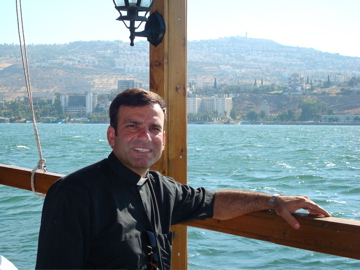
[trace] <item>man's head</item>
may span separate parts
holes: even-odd
[[[165,146],[166,141],[164,128],[165,120],[165,104],[162,98],[156,94],[145,90],[136,89],[129,89],[121,93],[115,98],[110,107],[110,125],[107,132],[108,144],[113,148],[113,152],[120,161],[131,170],[143,177],[146,175],[148,169],[160,158]]]
[[[165,116],[164,120],[166,121],[166,105],[162,97],[157,94],[153,92],[144,90],[139,88],[130,88],[118,94],[111,103],[109,111],[110,125],[116,129],[117,129],[118,116],[118,112],[121,106],[139,107],[147,105],[155,104],[159,104]],[[165,126],[165,121],[164,124]]]

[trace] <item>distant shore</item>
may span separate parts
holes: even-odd
[[[347,123],[337,122],[308,122],[310,121],[302,122],[249,122],[245,121],[247,122],[229,122],[231,123],[225,122],[220,123],[212,122],[188,122],[188,124],[211,124],[209,125],[216,124],[235,125],[360,125],[360,122]]]
[[[360,122],[345,123],[343,122],[320,122],[310,121],[298,122],[300,121],[294,122],[259,122],[255,121],[251,122],[249,121],[237,122],[233,121],[235,122],[190,122],[186,123],[192,125],[196,124],[201,125],[342,125],[340,126],[349,125],[360,125]],[[37,122],[37,124],[109,124],[109,122],[92,122],[86,121],[80,122],[73,121],[69,122]],[[20,121],[12,122],[0,121],[0,124],[32,124],[32,122],[30,121]]]

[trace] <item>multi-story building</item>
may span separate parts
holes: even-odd
[[[60,96],[60,99],[64,114],[65,113],[92,113],[94,108],[96,107],[97,101],[97,96],[92,93],[87,93],[83,95],[79,94],[64,94]]]
[[[344,75],[340,73],[330,73],[328,78],[329,78],[330,81],[334,83],[334,82],[339,83],[344,82],[346,79]]]
[[[134,80],[119,80],[118,83],[118,88],[119,92],[121,92],[127,89],[132,88],[142,88],[143,86],[143,84]]]
[[[201,102],[202,99],[198,97],[188,97],[187,100],[187,113],[191,113],[195,114],[198,113],[200,108]]]
[[[191,97],[193,98],[188,97],[187,100],[187,109],[188,113],[198,113],[217,112],[219,116],[220,115],[224,115],[228,117],[232,108],[232,98],[224,97],[218,97],[212,96],[214,97]]]
[[[138,42],[136,48],[132,48],[131,53],[128,49],[128,44],[124,43],[119,44],[119,50],[118,57],[114,59],[115,63],[115,68],[120,69],[127,73],[145,74],[149,72],[149,59],[148,55],[149,47],[148,43],[144,42]]]
[[[302,73],[293,73],[288,79],[288,87],[291,92],[293,92],[301,94],[302,92],[305,88],[305,81],[304,77]]]
[[[259,108],[259,113],[262,111],[264,111],[266,115],[269,115],[270,107],[267,101],[265,100],[263,100],[260,105]]]

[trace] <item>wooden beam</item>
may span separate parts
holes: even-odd
[[[186,101],[187,79],[187,37],[186,33],[187,21],[187,0],[155,0],[153,6],[153,11],[157,10],[164,18],[166,26],[166,32],[162,43],[156,47],[150,45],[150,90],[155,92],[162,96],[166,102],[167,106],[167,122],[166,127],[167,141],[165,150],[162,157],[156,165],[152,168],[172,177],[183,184],[187,184],[187,124]],[[187,226],[181,225],[176,225],[171,227],[174,234],[172,254],[172,269],[187,269],[187,245]]]
[[[228,220],[222,221],[214,219],[208,219],[204,221],[196,221],[180,225],[182,229],[187,226],[191,226],[254,239],[266,241],[282,245],[346,257],[360,260],[360,221],[343,219],[331,217],[327,218],[318,218],[304,214],[295,214],[301,225],[300,229],[296,230],[289,226],[282,218],[271,212],[259,212]],[[14,166],[0,164],[0,184],[6,185],[27,190],[31,190],[30,180],[31,174],[31,170]],[[46,173],[38,172],[35,176],[36,190],[42,193],[46,193],[51,184],[63,175],[51,173]]]
[[[298,230],[293,229],[286,221],[272,212],[259,212],[250,214],[233,219],[221,221],[214,219],[210,219],[203,221],[198,221],[187,223],[187,225],[200,228],[241,236],[249,238],[271,242],[277,244],[298,248],[329,254],[356,259],[360,259],[360,221],[343,219],[331,217],[325,218],[319,218],[305,214],[294,214],[301,224],[301,228]]]
[[[32,169],[23,168],[15,166],[0,164],[0,184],[9,186],[23,189],[31,191],[31,175]],[[45,173],[40,171],[35,173],[34,181],[36,192],[45,194],[51,185],[58,179],[64,175],[52,173]]]

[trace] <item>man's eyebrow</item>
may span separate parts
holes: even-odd
[[[124,123],[141,124],[143,122],[135,120],[129,119],[125,120]]]
[[[154,123],[150,126],[163,129],[163,126],[160,124],[159,124]]]
[[[129,124],[129,123],[131,124],[140,125],[144,122],[140,121],[131,119],[128,119],[124,121],[124,124]],[[153,123],[152,122],[151,127],[152,127],[163,129],[163,126],[161,124]]]

